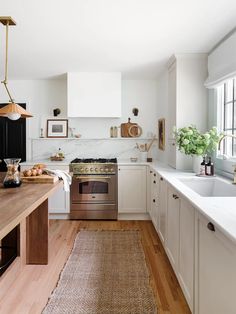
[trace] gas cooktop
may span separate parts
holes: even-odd
[[[91,158],[87,158],[83,159],[79,158],[76,158],[70,162],[73,163],[117,163],[117,158],[108,158],[110,159],[102,158],[96,158],[98,159]]]

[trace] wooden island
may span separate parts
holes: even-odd
[[[6,282],[10,283],[8,279],[14,278],[14,274],[27,264],[48,264],[48,229],[49,225],[48,214],[48,197],[54,193],[63,183],[62,181],[58,181],[55,183],[42,183],[38,184],[32,183],[22,183],[21,187],[13,188],[4,188],[1,182],[0,187],[0,238],[2,246],[9,246],[12,240],[12,233],[14,230],[17,235],[17,257],[4,274],[0,278],[0,288]],[[2,257],[5,255],[1,252]]]

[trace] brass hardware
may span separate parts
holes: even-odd
[[[236,138],[236,135],[232,134],[224,134],[219,141],[218,146],[218,150],[220,150],[221,142],[227,137]]]
[[[15,120],[21,117],[23,118],[32,117],[32,115],[27,112],[27,111],[17,104],[15,103],[13,98],[12,97],[7,84],[8,84],[8,40],[9,26],[15,26],[16,22],[10,17],[0,17],[0,23],[2,23],[6,28],[5,58],[5,71],[4,80],[0,82],[4,85],[4,86],[7,93],[9,97],[9,104],[0,109],[0,116],[6,116],[10,119]],[[15,114],[15,117],[12,116]]]

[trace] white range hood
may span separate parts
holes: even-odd
[[[121,72],[78,72],[76,73],[67,73],[67,113],[68,117],[105,117],[116,118],[121,117]]]

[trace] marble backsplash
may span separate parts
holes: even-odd
[[[137,157],[140,161],[141,155],[136,144],[137,143],[139,144],[150,143],[151,139],[140,138],[130,139],[125,138],[109,139],[45,139],[31,139],[31,160],[44,160],[49,158],[53,154],[57,153],[58,149],[61,148],[67,160],[71,160],[77,157],[80,158],[110,158],[114,157],[125,160],[131,157]],[[154,160],[157,159],[157,142],[155,141],[148,153],[148,157],[152,157]]]

